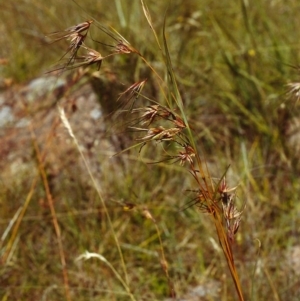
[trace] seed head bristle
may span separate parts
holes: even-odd
[[[123,92],[119,94],[119,96],[117,100],[118,102],[124,95],[128,95],[124,103],[125,107],[133,98],[133,101],[131,105],[129,110],[132,111],[133,105],[134,107],[135,102],[138,98],[139,97],[144,86],[147,81],[147,79],[140,81],[133,84],[129,87]]]
[[[91,24],[94,21],[90,20],[89,20],[76,25],[72,26],[68,28],[63,31],[59,31],[51,33],[49,36],[54,38],[54,42],[59,41],[63,39],[70,39],[70,38],[80,34],[81,35],[85,37],[86,36]]]

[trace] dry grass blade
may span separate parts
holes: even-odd
[[[91,180],[100,200],[104,210],[106,217],[108,221],[109,225],[111,231],[117,247],[121,262],[125,280],[126,286],[129,287],[129,283],[127,270],[124,259],[123,253],[121,249],[119,241],[114,229],[110,215],[102,195],[102,192],[100,187],[92,173],[90,166],[83,152],[68,120],[62,107],[58,106],[59,115],[62,122],[64,126],[67,130],[73,141],[82,159],[87,170]]]
[[[201,159],[196,150],[197,150],[196,145],[194,140],[194,136],[190,128],[185,111],[183,105],[182,99],[178,88],[176,79],[172,64],[167,42],[165,30],[165,26],[166,18],[164,19],[163,34],[163,39],[165,55],[165,62],[166,66],[169,76],[169,85],[171,94],[171,98],[174,99],[176,104],[180,111],[182,119],[186,127],[188,133],[187,135],[191,146],[195,151],[195,155],[201,177],[204,181],[206,187],[208,187],[207,176],[204,170],[206,166],[204,167]],[[209,174],[208,170],[207,172],[208,176]],[[169,102],[170,107],[172,107]]]
[[[45,191],[52,218],[53,224],[57,239],[59,252],[60,257],[61,261],[63,276],[64,285],[66,297],[67,300],[70,301],[71,299],[68,275],[67,271],[67,267],[65,257],[62,240],[60,228],[56,214],[56,211],[54,205],[53,199],[50,188],[41,153],[37,143],[36,137],[33,128],[32,124],[30,122],[29,126],[31,137],[33,143],[36,156],[38,163],[39,172],[41,176]]]
[[[87,260],[91,258],[96,258],[100,260],[106,264],[112,271],[116,277],[120,282],[126,291],[128,295],[132,301],[136,301],[136,300],[133,294],[131,293],[127,283],[123,280],[121,276],[111,263],[103,256],[101,254],[93,253],[86,251],[85,253],[81,255],[76,258],[76,261],[85,260]]]
[[[148,7],[145,5],[143,0],[141,0],[141,2],[144,14],[152,31],[154,35],[158,46],[159,46],[160,50],[162,50],[162,48],[160,44],[159,40],[153,25],[150,13]]]
[[[23,218],[26,212],[31,200],[35,190],[38,179],[37,175],[32,182],[30,189],[25,201],[24,205],[18,210],[15,223],[12,229],[12,233],[10,238],[6,246],[5,251],[1,257],[0,256],[0,261],[2,264],[6,264],[9,257],[15,241],[17,237],[18,231],[20,227]],[[2,236],[1,238],[0,245],[0,255],[2,252],[1,248],[4,241],[6,235],[8,231],[7,232],[5,231]]]
[[[160,231],[156,220],[151,213],[147,208],[144,208],[143,211],[144,216],[149,219],[154,223],[156,231],[159,241],[161,258],[160,262],[163,270],[167,279],[168,284],[169,288],[169,297],[174,298],[176,298],[176,294],[175,290],[174,285],[170,276],[169,273],[168,263],[166,258],[162,240],[161,233]]]

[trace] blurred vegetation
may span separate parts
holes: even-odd
[[[299,216],[300,171],[298,146],[291,142],[291,124],[299,115],[299,104],[288,97],[286,84],[298,80],[299,40],[297,30],[300,26],[300,20],[296,14],[300,7],[299,1],[293,0],[222,1],[174,0],[168,2],[148,0],[148,5],[157,31],[161,37],[164,19],[166,13],[166,32],[175,71],[186,109],[199,146],[217,183],[229,164],[227,178],[231,186],[239,185],[237,193],[240,206],[246,205],[234,250],[237,265],[246,300],[299,300],[299,275],[291,264],[292,249],[299,246],[300,223]],[[197,211],[195,207],[183,210],[191,199],[188,189],[193,189],[193,183],[187,173],[173,165],[161,164],[148,166],[139,158],[138,150],[132,150],[128,156],[120,156],[122,160],[113,160],[111,164],[121,164],[120,169],[102,162],[108,159],[99,152],[97,160],[102,169],[101,187],[111,220],[123,252],[131,289],[137,300],[164,300],[168,295],[168,282],[162,269],[158,254],[160,247],[154,223],[144,217],[140,210],[124,211],[123,203],[134,203],[139,208],[147,207],[155,219],[160,230],[171,280],[179,297],[199,284],[204,285],[213,279],[220,290],[220,300],[236,300],[236,296],[209,217]],[[2,78],[12,78],[15,83],[24,83],[50,69],[65,52],[64,44],[51,44],[46,35],[92,18],[115,28],[158,69],[163,68],[160,53],[138,0],[92,1],[78,1],[80,7],[72,1],[32,1],[19,0],[18,3],[0,0],[0,58],[7,60],[7,64],[0,65]],[[37,172],[31,174],[19,172],[19,178],[7,184],[3,174],[0,185],[0,234],[4,233],[17,210],[22,207],[32,191],[29,205],[16,236],[13,255],[8,264],[0,266],[0,300],[65,300],[59,249],[49,209],[40,203],[47,196],[42,181],[38,180],[35,186],[31,186]],[[75,262],[76,257],[88,250],[103,255],[117,270],[121,271],[121,262],[105,214],[91,183],[80,175],[79,159],[75,155],[73,168],[61,168],[60,184],[52,192],[64,250],[72,300],[130,300],[109,267],[97,259]],[[148,72],[137,58],[113,59],[107,67],[114,71],[120,82],[132,83]],[[9,241],[7,237],[0,241],[2,254]],[[94,28],[91,35],[97,40],[101,39],[101,34]],[[155,81],[149,77],[149,85],[155,87]],[[150,157],[151,149],[144,154]],[[94,42],[96,48],[101,46]]]

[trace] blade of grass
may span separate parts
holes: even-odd
[[[130,291],[129,284],[127,269],[125,263],[123,253],[121,249],[119,241],[113,227],[113,224],[103,197],[102,192],[100,187],[96,181],[92,173],[90,166],[85,157],[77,139],[66,116],[64,111],[63,108],[58,105],[58,107],[59,115],[61,119],[63,124],[67,130],[73,141],[82,159],[87,170],[91,180],[100,200],[104,210],[106,217],[108,221],[109,225],[111,231],[117,247],[121,262],[124,274],[126,286],[128,291]],[[135,301],[134,295],[130,294],[131,300]]]
[[[260,119],[259,116],[257,116],[251,113],[251,111],[247,109],[235,95],[229,92],[223,92],[222,95],[229,99],[231,102],[235,104],[248,119],[252,122],[253,122],[260,132],[267,134],[270,134],[270,128],[265,124],[263,120]]]
[[[115,0],[115,3],[118,15],[120,21],[121,27],[125,28],[127,25],[127,24],[124,14],[121,2],[120,0]]]
[[[158,46],[161,51],[162,51],[162,47],[161,46],[157,35],[153,25],[150,13],[148,8],[145,4],[143,0],[141,0],[141,2],[144,14],[152,31],[154,35]]]
[[[87,260],[91,258],[96,258],[105,263],[112,271],[116,277],[120,282],[125,289],[131,300],[136,300],[130,291],[130,290],[127,284],[122,278],[121,276],[114,267],[105,257],[100,254],[95,253],[91,253],[87,251],[85,253],[81,255],[76,258],[76,261],[83,260]]]
[[[168,72],[170,84],[171,87],[173,92],[172,98],[174,98],[175,102],[179,109],[182,117],[186,126],[188,132],[188,136],[194,150],[197,150],[193,135],[187,119],[187,117],[183,106],[183,102],[177,84],[176,77],[174,72],[170,55],[167,42],[165,30],[166,26],[165,21],[166,23],[166,15],[164,19],[163,32],[163,39],[166,63],[166,67]],[[203,164],[201,159],[197,151],[196,152],[196,156],[199,170],[201,177],[205,183],[205,187],[206,185],[208,188],[207,177],[203,168]],[[206,167],[207,172],[208,174],[208,171]]]
[[[53,223],[58,243],[58,248],[62,266],[64,285],[66,297],[67,301],[71,301],[70,291],[69,284],[68,275],[66,265],[65,253],[64,252],[60,228],[56,214],[56,211],[54,205],[53,199],[48,181],[42,157],[37,141],[36,137],[34,132],[32,122],[29,125],[29,130],[31,135],[31,139],[33,144],[38,165],[39,172],[43,183],[48,203],[50,210]]]
[[[208,196],[207,200],[209,208],[212,214],[218,237],[224,254],[227,261],[230,272],[240,301],[244,300],[242,291],[238,275],[235,266],[232,252],[228,237],[224,229],[222,219],[220,214],[219,209],[215,204],[214,197],[213,199],[210,187],[213,188],[213,184],[210,176],[209,178],[211,182],[208,186],[207,178],[204,172],[203,164],[197,150],[191,129],[189,127],[182,100],[177,84],[176,78],[174,72],[166,38],[165,28],[166,16],[164,20],[163,33],[163,37],[164,47],[166,59],[166,65],[168,72],[170,83],[171,88],[174,94],[173,97],[181,113],[181,115],[187,127],[189,137],[193,147],[196,152],[196,156],[198,163],[199,170],[206,189],[204,192],[208,193]],[[207,165],[206,168],[207,171]]]
[[[29,205],[35,190],[38,178],[38,176],[36,176],[33,180],[29,191],[24,204],[21,208],[19,208],[14,217],[10,222],[10,224],[7,229],[3,234],[1,238],[1,240],[0,249],[2,246],[2,244],[5,239],[5,238],[13,224],[15,221],[15,224],[12,230],[12,233],[10,238],[6,246],[5,254],[1,257],[1,261],[3,264],[7,263],[7,260],[10,256],[11,251],[15,241],[17,237],[18,231],[20,227],[21,223]]]

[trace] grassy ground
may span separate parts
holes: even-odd
[[[300,5],[297,0],[279,1],[217,1],[173,1],[169,3],[147,1],[154,25],[161,39],[164,17],[166,13],[166,34],[179,87],[196,142],[216,183],[228,167],[227,180],[231,186],[239,185],[237,191],[237,202],[241,209],[246,204],[233,249],[236,265],[246,300],[299,300],[299,226],[299,138],[299,104],[287,95],[287,83],[298,80],[297,67],[299,59],[299,41],[296,30],[300,25],[300,21],[296,14]],[[152,157],[153,153],[163,152],[158,145],[147,148],[139,155],[138,148],[109,161],[101,144],[92,154],[92,163],[101,166],[101,177],[96,175],[111,221],[109,225],[104,207],[76,150],[68,154],[53,141],[45,151],[46,157],[54,153],[66,157],[56,161],[56,175],[49,174],[53,166],[40,167],[37,152],[33,151],[31,172],[20,172],[13,180],[7,172],[1,176],[0,193],[0,233],[4,233],[19,208],[28,204],[25,215],[18,219],[21,223],[14,236],[12,229],[1,241],[1,256],[6,257],[0,269],[0,300],[68,300],[63,272],[67,273],[69,285],[69,300],[130,300],[121,283],[105,261],[94,258],[84,261],[74,261],[87,250],[100,254],[125,278],[117,245],[122,249],[130,289],[137,300],[163,300],[168,297],[171,281],[178,296],[182,296],[192,288],[201,285],[208,290],[202,300],[237,300],[236,293],[210,217],[194,207],[182,210],[191,199],[195,183],[185,169],[173,164],[146,165],[144,161]],[[160,52],[144,15],[139,1],[78,1],[82,8],[70,1],[30,1],[20,0],[18,4],[0,1],[0,18],[5,21],[0,24],[0,59],[7,59],[7,64],[0,65],[2,77],[22,83],[49,70],[64,53],[65,44],[49,44],[44,35],[90,19],[87,13],[103,24],[113,26],[165,76]],[[100,72],[109,71],[115,75],[118,83],[127,84],[148,77],[145,89],[149,96],[159,100],[161,96],[155,80],[140,59],[127,57],[104,61]],[[49,192],[52,196],[61,237],[59,238],[49,203]],[[170,278],[166,278],[160,254],[161,245],[164,250]],[[90,32],[97,41],[103,38],[96,27]],[[126,212],[123,204],[134,203],[136,207]],[[145,217],[147,207],[155,220]],[[162,244],[160,244],[156,225],[161,233]],[[90,46],[101,48],[99,44],[91,42]],[[62,270],[62,257],[67,263]],[[44,172],[46,182],[40,175]],[[45,183],[50,183],[48,192]]]

